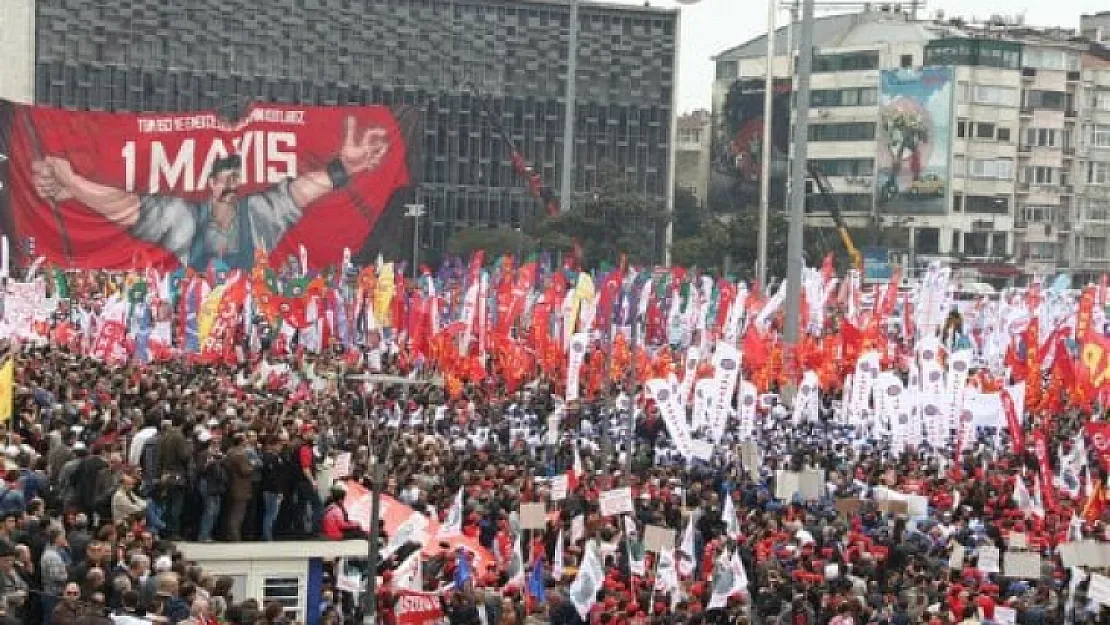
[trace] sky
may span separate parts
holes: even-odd
[[[714,68],[711,57],[765,32],[767,7],[763,0],[700,0],[697,4],[683,6],[675,0],[648,0],[652,6],[669,8],[678,7],[683,11],[679,63],[679,112],[686,112],[699,108],[709,108]],[[955,17],[987,19],[994,14],[1014,16],[1024,14],[1026,25],[1078,27],[1080,14],[1110,10],[1110,3],[1106,0],[928,0],[919,15],[931,17],[941,9],[947,18]],[[599,0],[611,4],[643,5],[644,1],[614,0]],[[818,8],[816,15],[828,15],[831,11]],[[779,25],[785,22],[785,13],[779,13]]]

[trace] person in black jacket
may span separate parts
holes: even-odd
[[[281,453],[281,443],[277,435],[270,435],[264,441],[264,447],[261,458],[261,481],[260,485],[263,502],[263,511],[261,527],[262,540],[269,541],[274,541],[274,527],[280,511],[285,489],[285,477],[288,473],[285,459]]]

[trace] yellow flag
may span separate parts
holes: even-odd
[[[9,423],[11,419],[13,411],[14,364],[14,359],[10,357],[0,369],[0,422]]]
[[[198,344],[202,351],[217,317],[225,288],[226,285],[220,285],[210,292],[202,304],[198,316]]]

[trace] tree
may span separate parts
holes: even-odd
[[[483,250],[488,258],[494,258],[508,254],[518,255],[536,249],[536,240],[519,230],[503,228],[470,228],[457,231],[453,234],[446,244],[447,252],[453,255],[468,257],[477,250]]]
[[[538,223],[530,233],[535,236],[541,246],[548,249],[570,250],[575,241],[581,245],[587,266],[594,266],[603,262],[614,262],[624,253],[632,263],[651,264],[660,261],[663,235],[668,219],[663,205],[635,189],[634,182],[610,164],[603,164],[598,174],[600,183],[591,198],[574,206],[571,210],[547,217]]]

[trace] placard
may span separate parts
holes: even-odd
[[[894,516],[903,515],[903,516],[908,515],[909,509],[909,502],[902,500],[898,500],[889,499],[878,502],[878,509],[881,511]]]
[[[1024,550],[1028,549],[1028,538],[1026,534],[1021,532],[1011,532],[1008,537],[1008,545],[1011,550]]]
[[[994,623],[997,625],[1016,625],[1016,618],[1017,614],[1016,609],[1002,606],[996,606],[994,610]]]
[[[562,474],[551,478],[550,487],[550,497],[551,501],[561,501],[566,499],[568,488],[568,478],[566,474]]]
[[[652,525],[645,526],[644,543],[645,550],[658,553],[664,550],[674,548],[676,540],[676,531],[672,529],[664,527]]]
[[[907,495],[905,499],[907,506],[907,513],[910,518],[923,518],[928,516],[928,500],[925,496],[915,495]]]
[[[1090,582],[1088,592],[1088,598],[1093,601],[1102,605],[1110,605],[1110,579],[1097,573],[1090,574]]]
[[[988,573],[996,573],[1000,572],[999,557],[999,553],[998,549],[994,547],[983,546],[978,548],[978,560],[977,567],[980,571]]]
[[[351,458],[352,456],[350,452],[345,452],[338,455],[335,462],[332,473],[332,478],[337,479],[349,476],[350,474]]]
[[[542,530],[546,528],[546,506],[542,503],[522,503],[519,510],[520,525],[521,529],[530,530]]]
[[[824,491],[825,479],[825,475],[824,471],[816,470],[806,470],[799,473],[799,491],[803,500],[808,501],[815,501],[820,499]]]
[[[794,496],[799,490],[800,484],[799,474],[791,471],[778,470],[776,473],[776,482],[775,497],[776,499],[788,502],[792,500]]]
[[[1082,566],[1080,551],[1080,544],[1075,542],[1063,543],[1058,546],[1058,551],[1064,568],[1069,569]]]
[[[956,544],[953,549],[948,561],[948,568],[955,570],[962,570],[964,566],[966,551],[963,545]]]
[[[1041,557],[1039,553],[1027,552],[1007,552],[1004,561],[1004,575],[1007,577],[1030,580],[1039,580],[1042,574],[1041,563]]]
[[[634,514],[634,508],[631,487],[625,487],[601,492],[599,498],[599,505],[602,516],[614,516],[627,513]]]
[[[840,499],[836,500],[835,504],[838,514],[848,518],[858,515],[863,505],[863,500],[852,498],[850,499]]]

